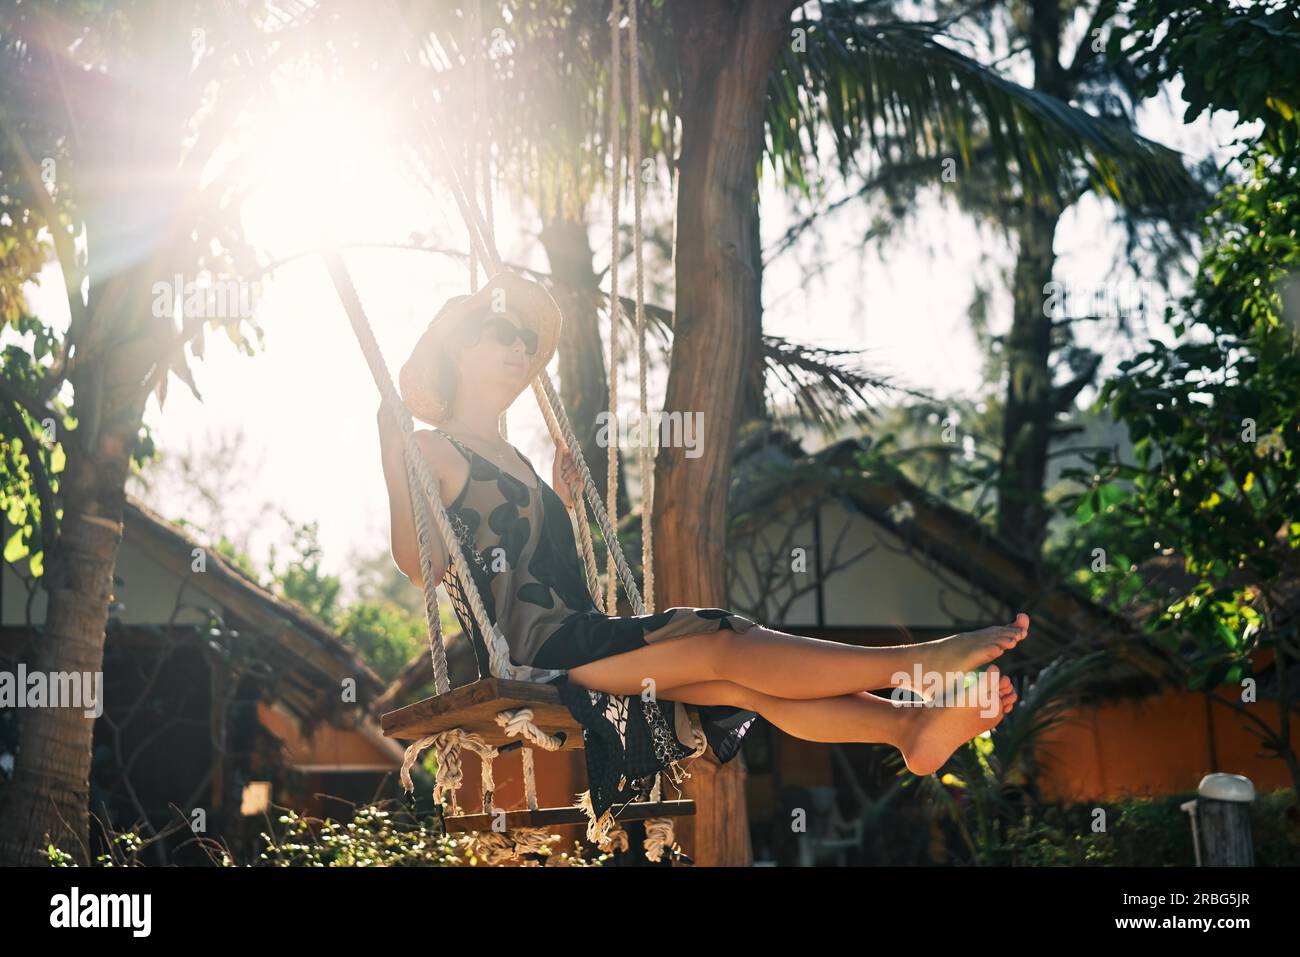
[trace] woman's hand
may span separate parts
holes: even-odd
[[[566,447],[560,445],[557,449],[553,467],[553,479],[552,486],[568,510],[574,508],[573,496],[570,490],[570,483],[581,491],[579,470],[571,454]]]

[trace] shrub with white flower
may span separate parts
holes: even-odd
[[[1275,460],[1280,460],[1285,453],[1286,449],[1285,443],[1281,435],[1277,433],[1269,433],[1259,438],[1256,449],[1256,455],[1261,458],[1270,456]]]
[[[887,514],[890,520],[895,524],[901,524],[915,517],[915,511],[911,502],[904,499],[887,509]]]

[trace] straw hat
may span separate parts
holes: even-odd
[[[493,312],[511,315],[539,335],[537,355],[527,357],[529,362],[524,384],[530,381],[544,369],[556,350],[561,326],[561,313],[554,300],[540,284],[507,271],[498,274],[474,294],[453,297],[440,309],[418,341],[399,373],[399,388],[403,399],[412,415],[432,425],[440,424],[448,411],[437,393],[438,357],[447,346],[448,335],[458,329],[466,318],[480,314],[486,319]]]

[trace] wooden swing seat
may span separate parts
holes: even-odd
[[[552,685],[488,677],[453,689],[446,693],[426,698],[382,715],[381,728],[385,737],[413,740],[455,728],[480,735],[486,743],[498,748],[522,742],[523,738],[508,736],[495,720],[499,712],[527,708],[534,710],[533,724],[550,734],[564,734],[564,742],[560,750],[581,750],[583,746],[582,728],[561,700],[557,689]]]
[[[381,716],[381,727],[385,737],[413,740],[455,728],[481,735],[485,742],[497,748],[524,745],[521,737],[508,737],[495,720],[498,712],[526,707],[534,711],[534,724],[549,733],[566,735],[561,750],[581,750],[583,746],[582,730],[551,685],[487,677],[445,693],[427,698]],[[505,811],[505,829],[588,824],[588,818],[580,806]],[[631,801],[614,815],[620,822],[641,821],[658,817],[682,817],[696,815],[696,804],[691,799],[651,802]],[[495,817],[487,813],[446,816],[444,820],[448,832],[492,831]]]

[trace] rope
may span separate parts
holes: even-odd
[[[647,859],[653,862],[660,862],[666,850],[672,849],[676,846],[673,819],[668,817],[646,819],[644,824],[646,835],[643,844]]]
[[[535,746],[550,751],[559,750],[563,743],[562,739],[557,736],[550,735],[538,728],[533,722],[534,713],[531,708],[523,708],[515,710],[499,712],[496,716],[496,723],[503,728],[508,737],[522,736]],[[531,748],[524,748],[522,755],[522,763],[526,804],[530,810],[538,810],[538,805],[534,768],[534,756]]]
[[[633,0],[629,5],[630,122],[632,126],[632,179],[634,203],[634,263],[636,287],[636,334],[639,345],[638,377],[641,421],[639,431],[640,446],[638,458],[641,487],[641,517],[643,596],[647,613],[653,614],[655,609],[653,558],[653,493],[651,460],[653,441],[647,444],[648,414],[647,389],[647,356],[645,330],[643,261],[641,145],[638,21],[638,4]]]
[[[594,482],[566,412],[548,373],[543,368],[531,383],[535,395],[552,432],[552,439],[569,449],[582,478],[585,494],[599,525],[608,550],[613,550],[619,579],[622,583],[636,614],[645,613],[639,589],[624,556],[615,530],[595,488]],[[484,223],[479,212],[466,196],[455,165],[450,161],[450,154],[440,132],[424,123],[423,128],[439,146],[453,195],[464,219],[474,227],[469,230],[471,242],[489,265],[489,273],[500,271],[500,261],[493,247],[489,247],[484,238]]]
[[[482,82],[482,71],[480,58],[481,10],[479,0],[472,0],[464,9],[464,41],[471,74],[471,84],[473,88],[472,109],[472,129],[464,142],[466,178],[469,185],[470,196],[478,197],[478,164],[479,142],[478,134],[483,118],[479,108],[479,92]],[[469,259],[469,285],[471,294],[478,291],[479,258],[475,250],[471,247]]]
[[[636,614],[645,613],[639,591],[633,578],[606,510],[595,488],[593,479],[562,403],[546,371],[542,370],[532,383],[532,388],[552,431],[552,438],[562,437],[578,468],[583,484],[584,493],[600,528],[608,549],[613,551],[619,579],[622,583]],[[421,127],[430,142],[436,145],[457,207],[468,228],[470,244],[486,265],[490,276],[501,269],[495,245],[478,208],[467,197],[458,170],[440,130],[421,118]],[[475,591],[472,577],[469,581],[469,591]],[[481,605],[476,596],[475,603]]]
[[[465,839],[467,849],[476,858],[480,859],[489,866],[505,863],[517,857],[515,842],[505,833],[490,831],[488,832],[471,832]]]
[[[471,586],[467,589],[472,612],[484,635],[493,674],[512,679],[517,673],[510,660],[504,637],[492,622],[474,583],[458,539],[452,528],[428,465],[415,443],[412,417],[397,391],[347,270],[336,248],[323,252],[325,263],[348,316],[373,377],[391,414],[397,414],[402,436],[404,460],[411,495],[420,554],[426,617],[430,632],[437,637],[432,646],[435,686],[439,694],[447,693],[450,688],[433,571],[429,510],[447,549],[451,567]],[[425,496],[419,495],[416,490],[424,490]]]
[[[595,562],[594,549],[581,491],[568,482],[568,489],[574,505],[575,516],[582,552],[589,590],[598,611],[604,613],[605,610]],[[549,431],[553,437],[562,433],[555,418],[555,414],[549,405],[538,401]]]
[[[563,746],[563,739],[544,732],[533,723],[534,714],[532,708],[522,708],[511,711],[501,711],[496,716],[496,723],[505,730],[508,737],[523,736],[533,745],[548,751],[557,751]]]
[[[611,194],[610,327],[610,354],[608,370],[608,398],[610,423],[614,440],[607,445],[607,512],[617,528],[617,492],[619,467],[617,402],[618,342],[620,308],[619,291],[619,270],[621,255],[619,228],[619,205],[621,192],[622,160],[620,111],[621,105],[621,36],[620,25],[621,13],[619,0],[613,0],[610,17],[611,43],[610,78],[609,131],[612,153]],[[615,563],[612,551],[607,553],[606,606],[613,612],[617,606]]]
[[[524,780],[525,797],[527,808],[534,811],[538,809],[538,800],[536,790],[534,759],[533,751],[529,748],[524,748],[521,755]]]
[[[484,814],[493,814],[493,805],[492,800],[495,789],[495,784],[493,770],[495,756],[499,753],[495,748],[491,748],[490,754],[480,754],[481,780],[481,809]]]
[[[450,804],[453,815],[459,814],[457,793],[463,782],[463,771],[460,752],[467,748],[474,751],[483,759],[486,769],[483,775],[485,792],[489,791],[491,781],[490,760],[499,753],[478,735],[467,733],[458,727],[423,738],[406,748],[399,778],[407,794],[413,790],[410,770],[420,753],[430,745],[434,746],[436,755],[436,771],[433,797],[435,804],[441,804],[444,793],[450,797]],[[485,793],[485,797],[490,798],[490,794]],[[484,811],[488,810],[485,802]]]
[[[482,26],[482,11],[481,0],[475,0],[466,10],[466,26],[471,54],[474,122],[474,131],[467,140],[468,160],[468,178],[471,193],[477,204],[479,192],[478,184],[481,179],[483,206],[489,244],[495,247],[495,234],[491,166],[491,138],[478,135],[487,124],[486,88],[484,68],[485,48]],[[471,248],[470,263],[470,293],[478,290],[478,256]],[[503,410],[499,416],[498,429],[502,438],[508,441],[507,410]]]
[[[628,835],[622,824],[615,820],[614,824],[607,830],[605,839],[600,846],[602,851],[612,854],[615,850],[623,852],[627,851],[630,843]]]
[[[403,760],[399,774],[399,779],[405,793],[409,793],[414,789],[410,771],[418,757],[426,748],[435,743],[437,735],[430,735],[420,739],[408,746],[405,750]]]
[[[654,473],[652,468],[655,445],[652,437],[647,443],[648,415],[647,381],[648,357],[646,345],[642,210],[639,37],[638,32],[638,5],[634,0],[629,5],[629,59],[633,165],[634,227],[634,264],[636,284],[636,334],[639,348],[638,363],[639,397],[641,421],[639,430],[640,446],[638,456],[641,484],[642,569],[644,592],[644,605],[641,613],[653,613],[655,609],[655,594],[653,532]],[[686,760],[691,761],[701,756],[708,747],[695,707],[685,706],[694,741],[694,749]],[[661,776],[657,776],[654,792],[658,794]],[[672,819],[667,819],[670,836]],[[611,268],[612,275],[616,275],[616,267]]]
[[[622,548],[607,511],[595,488],[594,482],[576,437],[549,375],[543,370],[531,385],[539,402],[551,405],[556,427],[562,431],[558,437],[552,432],[552,436],[557,442],[562,439],[565,445],[569,449],[582,476],[587,500],[600,527],[607,549],[613,552],[620,580],[636,615],[645,614],[639,589],[623,554]]]
[[[612,550],[619,577],[637,615],[645,613],[639,590],[624,556],[615,530],[595,488],[593,479],[562,403],[547,372],[543,369],[531,384],[555,442],[569,449],[582,478],[585,494],[599,525],[608,550]],[[471,242],[485,258],[491,272],[499,271],[500,264],[494,248],[489,248],[484,238],[482,217],[467,198],[444,141],[436,129],[430,132],[440,147],[454,197],[467,223],[472,222],[475,228],[470,229]]]
[[[583,550],[584,563],[589,589],[596,603],[598,612],[605,612],[595,560],[594,551],[586,509],[579,491],[571,487],[570,491],[576,506],[575,517]]]
[[[549,850],[550,845],[560,840],[559,835],[549,833],[546,829],[533,827],[519,827],[509,833],[515,844],[515,857],[531,853],[540,853]]]
[[[675,845],[674,821],[671,817],[648,818],[644,823],[646,835],[643,845],[647,859],[653,862],[661,861],[665,850]],[[655,775],[655,782],[647,801],[657,804],[661,799],[663,774]]]

